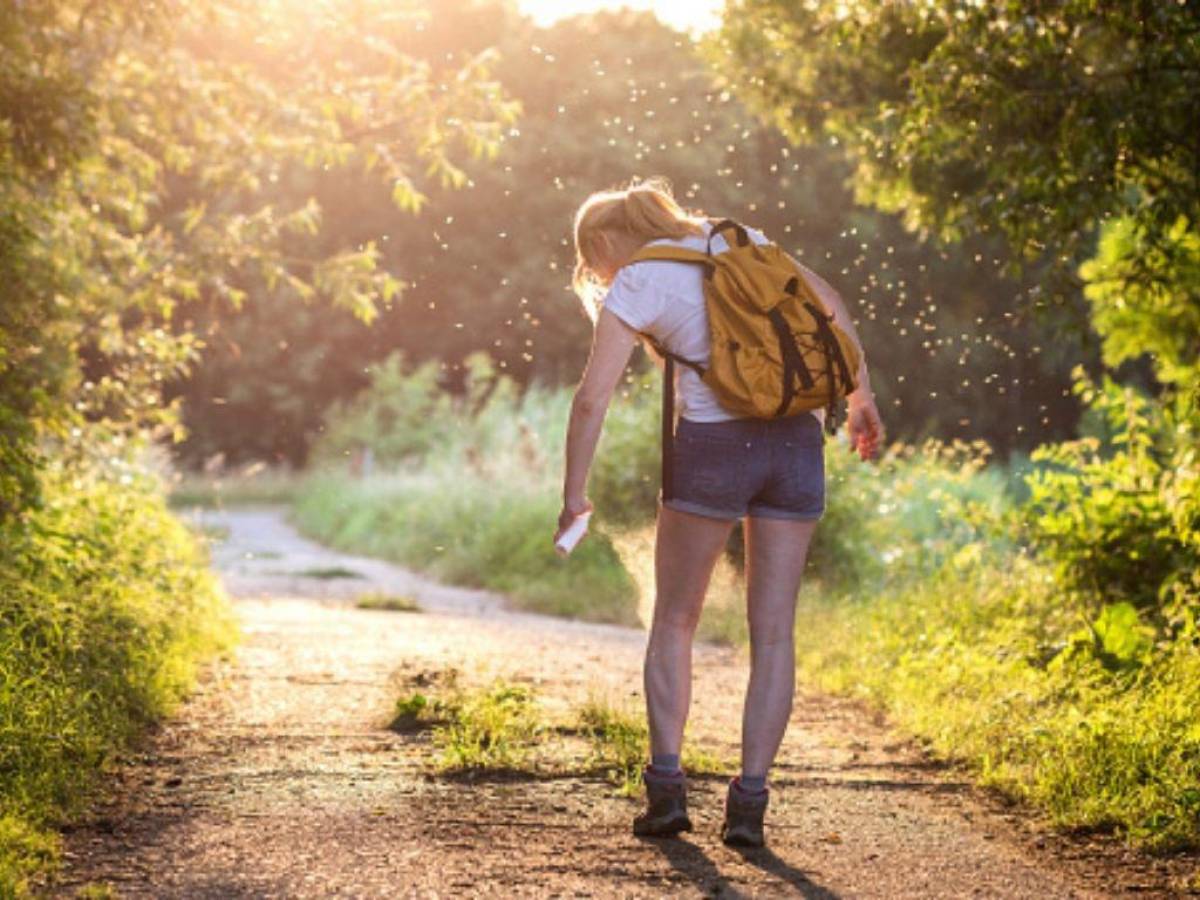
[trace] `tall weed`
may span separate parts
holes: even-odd
[[[0,822],[0,895],[19,892],[29,872],[46,866],[54,840],[45,833],[81,810],[101,768],[149,722],[167,712],[190,685],[199,661],[229,646],[235,633],[229,609],[210,572],[199,542],[168,511],[154,482],[131,474],[120,484],[93,472],[48,468],[43,479],[44,504],[6,534],[0,554],[0,787],[5,817]]]

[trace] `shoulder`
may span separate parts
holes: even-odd
[[[653,261],[640,261],[627,264],[620,269],[608,289],[608,296],[629,296],[643,292],[650,286],[651,278],[647,266]]]
[[[613,312],[625,321],[638,329],[644,326],[642,319],[648,296],[653,297],[655,280],[653,274],[646,270],[647,263],[640,262],[627,265],[621,268],[607,290],[601,304],[602,308]]]

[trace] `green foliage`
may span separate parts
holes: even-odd
[[[601,621],[634,623],[632,587],[618,563],[610,541],[601,533],[593,533],[566,562],[558,558],[550,542],[560,506],[558,493],[546,482],[530,484],[528,473],[511,465],[468,468],[447,464],[360,479],[341,473],[315,474],[309,479],[294,511],[301,530],[335,547],[401,562],[452,583],[504,592],[526,609]]]
[[[1015,0],[967,5],[951,0],[922,3],[795,4],[776,0],[740,0],[727,6],[721,38],[710,43],[708,53],[735,92],[797,142],[827,137],[843,146],[856,165],[855,181],[860,198],[884,209],[903,211],[908,224],[962,242],[982,232],[1002,234],[1018,261],[1042,260],[1053,277],[1044,286],[1072,305],[1078,289],[1073,270],[1094,251],[1094,235],[1101,230],[1099,254],[1080,269],[1106,363],[1113,365],[1150,353],[1155,374],[1165,384],[1195,390],[1200,324],[1197,314],[1200,180],[1193,140],[1200,75],[1200,39],[1192,3],[1128,4],[1118,10],[1086,0],[1046,4]]]
[[[983,781],[1043,808],[1062,827],[1113,830],[1135,843],[1159,849],[1200,845],[1200,806],[1195,787],[1200,781],[1200,737],[1194,712],[1200,702],[1200,651],[1189,641],[1175,641],[1148,652],[1148,639],[1131,605],[1109,606],[1089,628],[1079,629],[1079,617],[1061,604],[1054,574],[1033,558],[984,553],[977,560],[948,565],[933,577],[893,592],[840,600],[804,595],[797,634],[799,663],[803,674],[823,688],[862,695],[886,707],[901,726],[928,740],[937,753],[969,763]],[[1123,662],[1141,660],[1135,669]]]
[[[589,489],[591,498],[606,519],[620,526],[635,525],[654,518],[661,477],[661,418],[660,405],[662,375],[653,371],[632,381],[611,404],[605,419],[603,434],[590,476]]]
[[[1086,627],[1072,635],[1064,654],[1054,661],[1070,659],[1069,651],[1083,649],[1110,670],[1133,669],[1149,661],[1149,655],[1153,647],[1154,632],[1142,624],[1137,608],[1127,602],[1121,601],[1104,607],[1094,622],[1087,623]]]
[[[57,835],[33,826],[23,818],[5,813],[0,816],[0,896],[7,898],[32,896],[30,876],[51,870],[58,865],[61,849]]]
[[[1103,376],[1098,386],[1076,369],[1076,393],[1088,407],[1082,439],[1037,449],[1016,511],[955,509],[917,544],[922,565],[875,597],[875,577],[853,587],[863,599],[827,608],[828,623],[798,633],[819,635],[808,661],[838,688],[868,691],[942,751],[971,760],[986,778],[1040,803],[1065,824],[1115,828],[1155,846],[1198,843],[1195,721],[1181,712],[1196,705],[1198,589],[1197,383],[1200,187],[1194,144],[1200,44],[1193,3],[1129,4],[1119,8],[1082,0],[1053,3],[865,2],[846,4],[738,0],[727,5],[722,33],[706,49],[731,89],[796,142],[829,139],[853,160],[859,199],[903,214],[909,226],[955,242],[999,234],[1014,251],[1010,272],[1035,262],[1047,275],[1031,306],[1043,309],[1048,291],[1067,309],[1076,302],[1078,269],[1106,363],[1115,366],[1148,355],[1154,374],[1168,389],[1152,400]],[[837,551],[870,576],[869,553],[894,539],[877,533]],[[833,538],[869,531],[857,525],[832,528]],[[872,491],[858,489],[864,509],[876,509]],[[1031,546],[1037,557],[1014,553],[1013,541]]]
[[[1163,233],[1151,233],[1131,215],[1108,223],[1102,229],[1097,256],[1081,266],[1080,274],[1086,283],[1084,293],[1092,306],[1092,317],[1098,332],[1103,336],[1104,361],[1112,367],[1149,353],[1156,376],[1162,383],[1200,389],[1200,233],[1182,217]]]
[[[627,710],[616,707],[601,699],[593,698],[578,709],[579,728],[592,745],[592,765],[603,769],[622,794],[633,796],[640,790],[642,769],[649,758],[649,746],[648,727],[643,716],[636,716]]]
[[[184,306],[238,306],[253,291],[300,303],[317,297],[368,321],[400,288],[370,236],[321,244],[321,209],[311,190],[315,173],[354,173],[387,184],[403,207],[420,204],[425,178],[437,185],[459,182],[456,156],[487,156],[517,111],[486,75],[486,57],[463,60],[456,70],[438,70],[402,50],[421,28],[419,6],[372,1],[331,5],[319,15],[298,19],[286,5],[229,0],[210,3],[69,0],[61,3],[36,2],[0,12],[0,274],[0,458],[4,463],[0,515],[12,515],[33,503],[34,471],[52,436],[71,444],[83,418],[129,444],[149,428],[158,437],[178,436],[173,407],[163,402],[163,386],[183,373],[202,347]]]
[[[989,452],[986,444],[944,444],[930,440],[920,447],[894,444],[876,464],[864,465],[841,439],[826,444],[827,509],[815,534],[810,553],[810,567],[826,587],[841,590],[887,590],[924,578],[954,556],[974,554],[978,540],[994,538],[1008,512],[1013,484],[999,469],[985,467]]]
[[[460,693],[442,704],[447,721],[434,729],[434,740],[440,749],[440,765],[444,771],[511,770],[525,767],[542,727],[532,691],[524,686],[497,681],[485,689]]]
[[[577,709],[578,728],[592,745],[591,765],[602,769],[623,796],[634,796],[640,793],[642,768],[650,759],[648,727],[644,715],[635,713],[595,696]],[[691,776],[718,775],[730,768],[732,764],[690,744],[685,744],[681,758],[681,766]]]
[[[5,818],[0,819],[0,894],[20,884],[28,865],[37,869],[48,863],[53,841],[42,833],[81,811],[98,772],[150,722],[167,712],[190,685],[198,662],[231,644],[234,625],[198,542],[166,509],[152,481],[134,474],[52,467],[43,471],[43,504],[19,525],[6,526],[0,546],[0,795],[5,798]]]
[[[720,40],[710,47],[711,58],[736,92],[798,142],[824,133],[839,140],[854,158],[859,195],[885,208],[903,211],[910,222],[958,239],[984,229],[1001,231],[1017,250],[1034,258],[1048,252],[1068,263],[1087,252],[1093,227],[1111,214],[1126,212],[1156,239],[1182,216],[1194,222],[1200,197],[1200,174],[1194,164],[1193,138],[1200,44],[1191,3],[1126,4],[1118,8],[1083,0],[1045,4],[1019,0],[974,4],[945,0],[917,4],[869,0],[852,5],[774,0],[739,0],[727,6]]]
[[[389,728],[402,733],[423,730],[444,719],[446,715],[443,702],[418,691],[414,691],[397,699]]]
[[[361,609],[402,612],[420,612],[421,608],[414,598],[407,596],[397,596],[376,592],[360,595],[355,600],[355,607]]]
[[[318,464],[351,459],[354,454],[369,449],[377,463],[390,465],[434,454],[452,443],[462,409],[472,410],[489,401],[489,393],[497,388],[504,394],[514,387],[509,380],[497,381],[486,357],[477,356],[468,362],[468,381],[465,396],[455,399],[444,387],[439,366],[431,361],[412,369],[406,366],[402,354],[397,353],[370,369],[368,386],[348,402],[335,404],[326,415],[326,424],[315,459]]]
[[[1106,377],[1099,386],[1078,370],[1076,388],[1093,411],[1097,435],[1038,449],[1033,458],[1044,466],[1029,476],[1031,495],[1025,509],[1025,527],[1034,548],[1054,569],[1059,586],[1094,612],[1101,604],[1128,603],[1151,614],[1162,624],[1176,620],[1186,607],[1200,603],[1193,576],[1200,567],[1200,458],[1197,454],[1200,412],[1186,397],[1171,405],[1157,403],[1129,388],[1122,388]]]

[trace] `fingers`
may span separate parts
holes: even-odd
[[[883,426],[877,412],[871,408],[864,408],[849,419],[848,426],[851,452],[857,452],[864,462],[875,457],[883,438]]]

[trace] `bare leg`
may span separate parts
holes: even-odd
[[[817,521],[805,521],[752,518],[746,524],[748,600],[748,612],[751,648],[751,670],[743,714],[742,758],[743,772],[746,776],[765,777],[781,743],[791,713],[795,680],[794,626],[796,601],[810,543]]]
[[[679,754],[690,704],[691,688],[692,641],[713,567],[724,547],[733,523],[676,511],[662,507],[658,517],[655,552],[656,599],[645,659],[644,678],[652,755]]]

